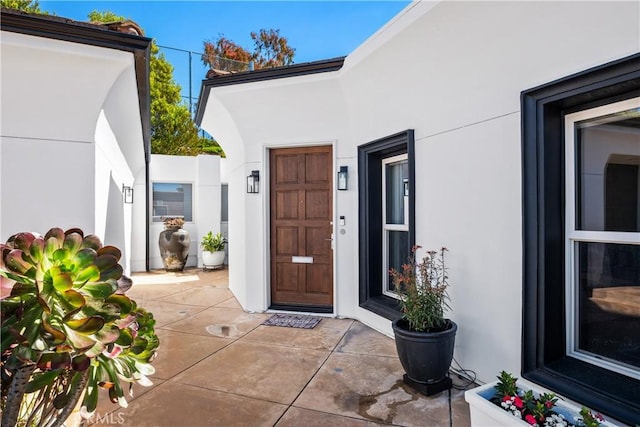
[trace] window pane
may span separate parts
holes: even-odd
[[[228,184],[222,184],[221,187],[221,221],[223,222],[227,222],[228,220]]]
[[[388,255],[388,265],[386,271],[387,273],[392,267],[399,271],[402,271],[402,264],[406,264],[408,262],[409,252],[409,235],[408,231],[387,231]],[[394,292],[395,292],[395,287],[389,275],[387,274],[389,285],[388,290]]]
[[[640,245],[581,242],[578,245],[578,278],[577,343],[578,349],[630,367],[640,368]]]
[[[640,188],[639,184],[640,154],[640,112],[637,108],[580,122],[576,126],[577,150],[577,214],[576,223],[578,229],[596,231],[614,231],[635,232],[640,231]]]
[[[185,221],[192,221],[192,184],[170,183],[153,183],[153,222],[161,222],[167,217],[183,217]]]
[[[386,200],[386,224],[404,224],[405,219],[404,212],[404,180],[408,178],[408,161],[403,161],[396,163],[392,163],[385,166],[385,174],[386,178],[385,182]]]

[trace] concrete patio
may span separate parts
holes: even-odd
[[[157,272],[133,275],[134,285],[128,294],[142,306],[152,312],[157,320],[156,330],[162,344],[154,364],[153,386],[146,388],[137,385],[126,409],[110,403],[104,392],[90,425],[119,424],[142,426],[362,426],[385,425],[418,426],[469,426],[469,411],[461,390],[454,389],[429,398],[415,393],[402,382],[403,370],[397,358],[394,341],[354,320],[325,318],[312,330],[261,325],[271,314],[244,312],[228,289],[227,270],[205,272],[193,269],[180,274]]]

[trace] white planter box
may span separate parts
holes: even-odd
[[[202,251],[202,257],[203,265],[206,267],[217,268],[223,266],[224,262],[225,255],[225,251],[214,251],[216,252]]]
[[[484,426],[486,427],[509,426],[516,426],[531,427],[528,423],[515,417],[500,407],[490,401],[491,397],[495,394],[495,386],[498,382],[496,381],[465,391],[465,399],[469,405],[471,424],[474,427]],[[575,417],[579,415],[582,406],[573,404],[556,395],[558,399],[554,408],[555,412],[564,416],[567,421],[575,423]],[[518,388],[524,390],[531,390],[537,395],[550,391],[538,388],[532,385],[518,381],[517,384]],[[621,426],[623,424],[616,424],[608,419],[601,423],[602,426],[611,427]]]

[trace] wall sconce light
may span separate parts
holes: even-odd
[[[338,173],[338,181],[337,186],[338,190],[347,190],[348,188],[348,166],[340,166]]]
[[[247,193],[253,193],[251,194],[259,193],[259,187],[260,189],[259,180],[259,171],[257,170],[253,170],[249,176],[247,176]]]
[[[133,202],[133,188],[128,186],[125,186],[123,183],[122,187],[122,191],[124,199],[124,203],[127,204],[132,204]]]

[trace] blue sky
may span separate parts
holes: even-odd
[[[40,0],[40,9],[75,20],[86,21],[88,13],[93,10],[103,11],[108,10],[136,21],[146,31],[146,36],[154,38],[159,45],[197,52],[202,52],[203,40],[214,40],[221,34],[250,50],[254,47],[249,32],[262,29],[279,29],[281,35],[287,38],[290,46],[296,49],[295,62],[298,63],[344,56],[350,53],[406,6],[408,1],[186,1],[54,1]],[[185,97],[189,94],[189,57],[187,53],[164,49],[165,56],[174,66],[174,77],[181,86]],[[197,55],[192,54],[192,96],[197,98],[206,70]]]

